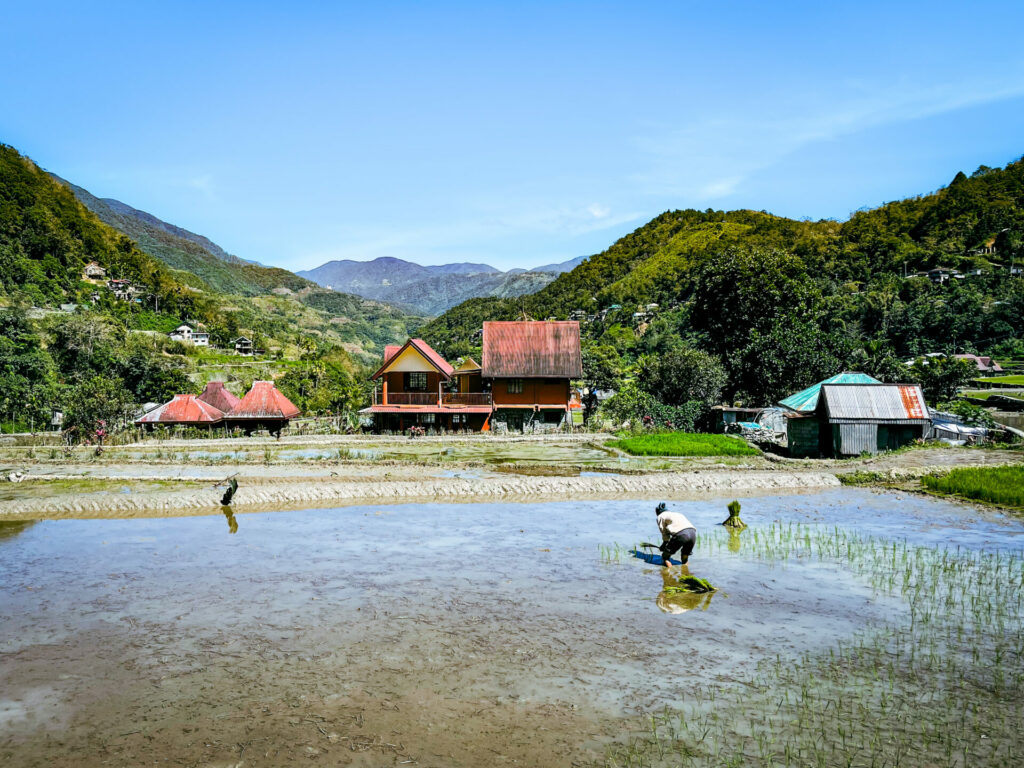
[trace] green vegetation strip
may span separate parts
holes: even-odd
[[[1024,763],[1020,724],[1024,718],[1024,559],[1020,552],[986,551],[917,546],[823,526],[776,524],[768,528],[750,528],[740,538],[739,554],[779,567],[791,561],[830,565],[873,591],[876,600],[899,601],[902,608],[834,646],[789,658],[784,650],[739,679],[697,684],[680,677],[678,704],[638,721],[630,738],[608,750],[606,766],[668,766],[805,768],[809,766],[910,767],[1018,766]],[[724,557],[733,552],[735,538],[722,533],[700,537],[697,550],[702,557]]]
[[[1002,467],[960,468],[943,475],[929,475],[922,478],[922,484],[929,490],[937,493],[950,494],[963,498],[1011,507],[1024,508],[1024,466]]]
[[[645,456],[755,456],[761,453],[741,439],[724,435],[685,433],[657,433],[628,437],[608,442],[607,445],[618,448],[633,455]]]

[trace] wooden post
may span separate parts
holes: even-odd
[[[386,373],[383,378],[382,393],[383,400],[382,405],[388,405],[388,377]]]

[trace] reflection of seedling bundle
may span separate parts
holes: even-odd
[[[729,517],[720,525],[736,530],[741,530],[747,527],[745,523],[741,520],[740,516],[741,505],[736,499],[728,504]]]
[[[717,591],[707,580],[689,574],[685,574],[678,577],[676,584],[666,584],[663,588],[663,592],[667,594],[694,593],[699,594]]]

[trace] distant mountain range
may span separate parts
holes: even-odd
[[[465,262],[426,266],[392,257],[382,257],[369,261],[337,260],[297,274],[322,286],[376,300],[404,305],[422,314],[438,315],[470,298],[485,297],[511,298],[537,292],[553,281],[558,274],[571,270],[587,258],[582,257],[530,269],[514,269],[504,272],[486,264]]]

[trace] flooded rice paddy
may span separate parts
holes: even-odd
[[[709,595],[665,595],[674,578],[634,546],[657,535],[650,501],[375,506],[164,519],[53,521],[0,524],[0,763],[13,766],[172,765],[204,766],[361,765],[764,765],[937,766],[1018,765],[1021,756],[1024,524],[981,509],[912,495],[845,488],[821,493],[745,498],[741,515],[750,528],[733,537],[720,526],[728,497],[674,503],[702,532],[688,570],[719,588]]]

